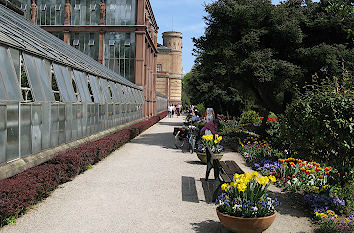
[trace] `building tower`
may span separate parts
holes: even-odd
[[[182,72],[182,33],[178,32],[170,31],[172,32],[164,32],[162,38],[163,36],[163,45],[158,45],[157,68],[157,80],[156,84],[157,88],[157,91],[167,96],[170,104],[174,104],[181,103],[183,70]]]

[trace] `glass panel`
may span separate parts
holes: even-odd
[[[59,130],[58,128],[59,145],[64,143],[70,141],[71,137],[66,139],[66,131],[65,133],[66,127],[65,123],[66,114],[65,116],[66,107],[64,104],[60,104],[59,107],[59,120],[58,124]],[[68,125],[69,129],[71,130],[71,125]],[[70,135],[71,134],[68,134],[68,138]],[[72,109],[68,108],[70,112],[70,110]],[[69,119],[71,120],[70,116]]]
[[[108,84],[106,80],[101,78],[99,80],[101,88],[102,91],[106,101],[108,103],[112,102],[111,96],[110,92],[108,88]]]
[[[118,94],[120,99],[120,103],[124,103],[126,102],[122,87],[122,85],[117,83],[116,86],[117,86]]]
[[[17,75],[14,67],[8,53],[8,50],[3,47],[0,46],[0,73],[2,80],[4,86],[0,89],[3,89],[4,93],[7,93],[7,99],[10,100],[17,100],[22,101],[22,97],[20,93]]]
[[[20,75],[19,76],[20,70],[20,54],[19,50],[13,49],[14,48],[9,48],[10,53],[12,61],[13,64],[15,69],[16,75],[18,81],[19,83],[19,79]]]
[[[135,19],[136,17],[136,0],[106,0],[106,13],[107,11],[106,24],[109,25],[134,25],[136,21]]]
[[[63,101],[64,102],[70,102],[70,99],[63,76],[62,71],[59,65],[55,64],[53,64],[54,71],[55,75],[59,90],[61,98]]]
[[[76,113],[77,123],[77,137],[80,138],[83,136],[82,129],[82,119],[83,109],[83,105],[81,104],[77,104],[77,109],[76,107],[77,111]]]
[[[98,82],[96,77],[91,75],[88,75],[93,94],[95,103],[102,103],[104,102],[103,99],[100,89],[98,85]]]
[[[0,105],[0,163],[6,162],[6,138],[7,134],[6,129],[6,116],[7,118],[6,109],[6,105]]]
[[[37,153],[41,151],[41,130],[42,118],[41,105],[33,105],[32,107],[32,111],[31,115],[32,115],[31,121],[32,133],[32,154]]]
[[[76,100],[74,89],[72,85],[72,71],[67,67],[61,66],[61,68],[63,76],[66,86],[68,94],[70,98],[71,102],[77,102],[77,98]]]
[[[137,103],[136,98],[136,89],[131,88],[130,90],[131,92],[132,103],[136,104]]]
[[[58,119],[59,121],[58,110],[58,106],[57,104],[53,104],[51,108],[51,126],[50,128],[51,132],[50,137],[50,141],[51,147],[54,147],[58,145],[59,130]]]
[[[124,98],[126,103],[130,103],[129,95],[128,94],[127,87],[123,85],[122,86]]]
[[[109,32],[105,34],[105,47],[104,45],[105,51],[104,55],[105,57],[105,65],[117,73],[124,77],[130,81],[134,82],[135,80],[135,33],[117,32]]]
[[[81,100],[81,102],[88,102],[86,98],[87,98],[82,86],[81,78],[80,74],[81,72],[75,70],[73,71],[74,75],[73,77],[80,94]]]
[[[7,98],[5,90],[6,90],[5,87],[1,73],[0,71],[0,100],[5,100],[9,99]]]
[[[21,130],[20,128],[21,134],[21,157],[31,154],[31,105],[29,105],[23,104],[25,105],[21,105],[21,126],[20,124]]]
[[[71,45],[92,58],[97,61],[98,60],[99,50],[99,33],[95,32],[74,32],[70,33],[70,45]]]
[[[72,105],[71,120],[72,118],[71,124],[72,136],[72,140],[76,139],[78,137],[78,133],[77,116],[77,105],[75,104]],[[69,114],[68,111],[67,114]]]
[[[109,81],[109,85],[112,93],[112,98],[115,103],[118,103],[119,102],[118,93],[115,83],[111,81]]]
[[[51,103],[42,103],[42,123],[41,132],[43,137],[42,138],[42,150],[44,149],[48,149],[50,146],[50,133],[51,115]]]
[[[64,21],[64,12],[65,0],[37,0],[38,12],[37,19],[37,23],[40,25],[63,25]]]
[[[39,78],[39,74],[35,63],[32,56],[31,56],[27,54],[23,54],[24,60],[25,69],[27,74],[28,80],[31,86],[32,92],[34,96],[35,101],[45,101],[45,97],[43,93],[43,90],[40,79]]]
[[[48,63],[43,63],[45,62],[41,59],[36,57],[34,57],[34,63],[36,64],[39,75],[43,89],[44,94],[46,98],[44,99],[47,101],[53,102],[55,101],[52,89],[49,81],[50,77],[48,72],[48,68],[50,71],[50,67],[48,67]]]
[[[87,81],[87,75],[82,72],[80,72],[80,76],[82,87],[86,97],[87,102],[91,103],[92,102],[88,88]]]
[[[6,150],[7,156],[7,161],[13,160],[18,158],[19,156],[19,138],[18,115],[18,106],[17,104],[15,105],[7,105],[7,152]]]
[[[88,134],[88,124],[87,126],[88,120],[88,116],[89,118],[88,112],[88,108],[87,104],[83,104],[82,107],[82,118],[81,122],[82,128],[82,137],[87,136]]]

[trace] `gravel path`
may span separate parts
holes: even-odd
[[[32,208],[28,213],[18,219],[16,224],[7,226],[1,229],[0,232],[38,233],[83,232],[118,232],[127,233],[144,232],[148,233],[165,232],[177,233],[182,232],[199,232],[203,233],[228,232],[220,223],[216,215],[214,204],[209,203],[211,184],[204,181],[205,171],[205,165],[200,164],[196,155],[182,152],[173,148],[173,127],[181,124],[183,118],[166,118],[146,131],[141,135],[112,154],[89,170],[57,189],[46,200]],[[290,200],[276,188],[272,188],[273,193],[278,196],[282,204],[275,222],[266,232],[270,233],[313,232],[310,220],[302,214],[301,210],[294,208]],[[239,154],[230,152],[224,155],[224,160],[235,160],[244,171],[249,171]]]

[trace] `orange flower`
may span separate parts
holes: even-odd
[[[327,167],[326,166],[325,171],[329,171],[333,168],[330,167]]]
[[[312,168],[312,164],[308,164],[307,168],[308,166],[308,168]]]
[[[306,170],[303,166],[301,169],[301,171],[305,171]]]
[[[317,172],[321,171],[321,168],[320,167],[316,167],[315,171]]]
[[[329,172],[324,173],[327,175],[329,175]]]
[[[319,179],[323,179],[323,176],[321,175],[320,174]]]
[[[311,170],[306,170],[306,173],[309,174],[311,173]]]

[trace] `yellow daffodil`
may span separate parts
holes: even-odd
[[[251,176],[252,174],[252,178],[259,177],[259,173],[257,171],[253,171],[255,172],[252,172]]]
[[[258,181],[259,184],[264,185],[268,184],[269,182],[269,178],[267,177],[259,177],[257,181]]]
[[[221,189],[224,191],[227,191],[229,186],[229,184],[227,183],[225,183],[221,185]]]
[[[248,172],[247,171],[244,175],[246,179],[250,180],[251,178],[252,180],[252,175]]]
[[[270,175],[269,177],[268,177],[270,181],[272,184],[276,182],[276,180],[275,176]]]
[[[242,183],[241,183],[237,185],[237,188],[239,192],[244,192],[246,190],[247,186],[246,184]]]
[[[235,173],[233,177],[234,180],[238,180],[239,179],[241,175],[236,173]]]

